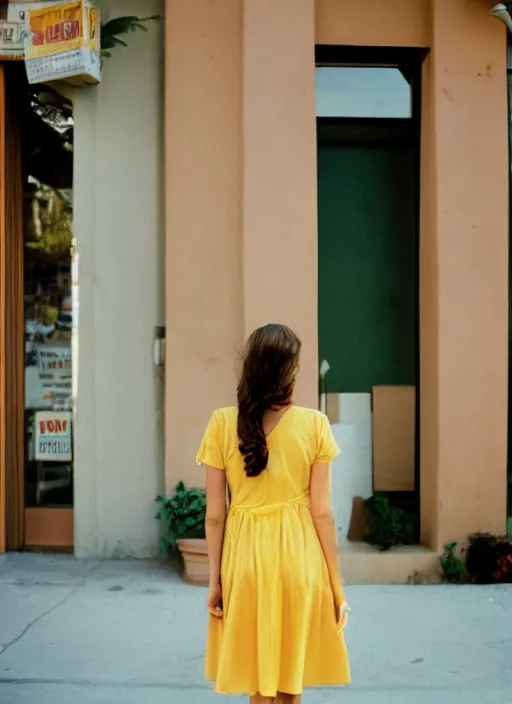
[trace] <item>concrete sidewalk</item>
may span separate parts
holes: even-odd
[[[206,621],[203,589],[188,587],[166,564],[130,561],[82,563],[71,558],[13,554],[0,565],[0,704],[182,704],[201,704],[246,701],[242,698],[217,696],[203,678],[203,651]],[[346,703],[351,704],[505,704],[512,699],[512,589],[484,587],[409,586],[349,587],[348,592],[353,611],[347,636],[355,682],[347,689],[327,689],[305,692],[304,704]]]

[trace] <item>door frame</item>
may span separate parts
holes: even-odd
[[[24,255],[23,232],[23,180],[22,169],[21,116],[15,86],[24,67],[18,62],[0,63],[0,358],[0,494],[1,498],[0,509],[1,536],[0,551],[15,550],[23,547],[24,541],[24,326]]]
[[[6,241],[5,204],[5,141],[6,111],[5,78],[4,66],[0,62],[0,555],[6,551],[6,426],[5,399],[6,359],[5,328],[5,320],[6,304],[5,299],[6,261],[5,245]]]

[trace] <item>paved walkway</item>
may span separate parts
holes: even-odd
[[[202,678],[205,629],[204,590],[188,586],[165,564],[129,561],[81,563],[73,559],[34,555],[12,555],[0,565],[0,703],[7,704],[220,704],[244,700],[215,695]],[[505,704],[512,700],[512,588],[392,586],[350,587],[348,592],[353,611],[347,637],[351,655],[354,683],[350,688],[309,691],[304,697],[305,704],[432,704]]]

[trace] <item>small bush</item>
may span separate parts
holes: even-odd
[[[446,581],[452,583],[462,583],[465,578],[466,570],[464,560],[464,552],[462,549],[459,554],[457,549],[458,545],[455,541],[444,546],[443,554],[440,557],[440,561],[443,574]]]
[[[466,560],[466,568],[469,580],[475,584],[512,583],[512,538],[507,536],[497,536],[489,534],[478,533],[469,536]]]

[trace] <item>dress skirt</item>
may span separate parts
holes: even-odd
[[[216,691],[229,694],[258,694],[273,698],[279,692],[297,695],[306,687],[349,684],[350,669],[343,631],[337,625],[334,602],[326,562],[312,519],[308,494],[297,499],[284,503],[259,507],[230,507],[226,523],[221,570],[224,616],[223,621],[210,617],[206,653],[206,678],[215,682]]]

